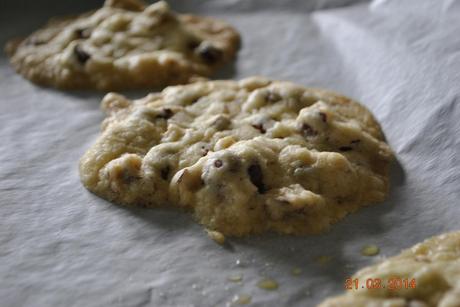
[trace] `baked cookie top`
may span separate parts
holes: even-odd
[[[77,16],[52,19],[48,24],[25,39],[13,40],[8,43],[6,49],[12,64],[21,75],[35,83],[65,89],[86,89],[113,90],[160,87],[173,84],[187,83],[196,76],[208,76],[218,67],[234,58],[239,47],[239,36],[235,29],[222,21],[207,17],[178,14],[170,10],[167,4],[163,1],[147,6],[139,0],[107,0],[101,9]]]
[[[393,154],[384,140],[380,127],[368,110],[347,98],[324,90],[306,88],[289,82],[271,81],[257,76],[239,81],[202,81],[188,85],[168,87],[162,91],[132,102],[119,94],[108,93],[101,103],[108,116],[102,126],[103,131],[96,143],[82,158],[80,164],[81,180],[88,189],[104,198],[123,204],[149,206],[166,205],[178,206],[192,210],[197,220],[208,228],[225,234],[238,236],[268,230],[293,234],[317,233],[326,230],[329,226],[357,208],[375,202],[383,201],[388,191],[388,166]]]
[[[427,307],[431,306],[448,307],[455,307],[460,306],[460,232],[454,232],[431,238],[404,251],[399,255],[388,259],[380,263],[361,270],[355,274],[353,278],[358,279],[360,283],[365,283],[367,279],[380,279],[385,288],[373,289],[369,290],[365,287],[354,290],[350,290],[344,295],[329,299],[322,303],[319,307],[365,307],[369,306],[378,307]],[[389,280],[408,280],[408,282],[402,282],[400,289],[389,289]]]

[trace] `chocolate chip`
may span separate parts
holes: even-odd
[[[209,150],[208,146],[206,145],[202,145],[201,148],[202,154],[200,155],[205,156],[208,154]]]
[[[313,137],[317,135],[319,133],[309,125],[305,123],[304,123],[301,128],[303,133],[305,137]]]
[[[250,180],[253,185],[257,187],[259,193],[263,194],[266,190],[266,188],[263,181],[263,173],[261,168],[260,165],[256,164],[252,164],[247,170]]]
[[[351,144],[358,144],[362,141],[358,139],[354,140],[353,141],[352,139]]]
[[[266,130],[263,126],[263,124],[252,124],[251,126],[256,129],[260,131],[262,134],[266,133]]]
[[[168,108],[163,109],[157,116],[156,114],[156,118],[168,119],[172,117],[174,114],[172,110]]]
[[[82,64],[85,64],[90,58],[90,54],[85,51],[84,51],[80,45],[76,45],[74,49],[74,52],[78,61]]]
[[[269,102],[273,103],[281,100],[282,98],[278,93],[270,92],[266,95],[266,100]]]
[[[187,47],[191,50],[193,50],[197,48],[200,44],[201,43],[197,40],[191,40],[187,42]]]
[[[76,33],[77,38],[84,39],[89,38],[91,34],[91,30],[88,28],[80,28],[75,30],[75,35]]]
[[[190,104],[194,104],[202,97],[200,96],[196,97],[194,97],[194,98],[190,100]]]
[[[319,114],[323,122],[326,123],[327,121],[327,114],[323,112],[319,112]]]
[[[339,150],[342,151],[351,151],[352,149],[352,147],[348,146],[343,146],[339,147]]]
[[[222,50],[208,44],[200,44],[200,45],[197,49],[197,53],[206,63],[210,64],[214,64],[220,60],[223,56],[223,54]]]
[[[167,166],[162,169],[161,170],[161,177],[163,180],[167,180],[169,176],[170,171],[170,167],[169,165]]]
[[[223,166],[223,164],[222,160],[217,159],[216,161],[215,159],[214,166],[217,168],[219,168]]]

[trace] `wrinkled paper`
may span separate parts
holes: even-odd
[[[460,228],[460,177],[460,2],[455,0],[305,1],[256,0],[176,1],[170,3],[176,10],[215,16],[227,20],[241,32],[243,44],[237,60],[216,77],[236,79],[257,74],[277,79],[291,80],[303,85],[332,89],[360,101],[370,109],[379,121],[397,158],[392,168],[391,193],[386,202],[360,210],[332,227],[329,233],[313,236],[293,237],[270,234],[230,240],[227,247],[219,246],[207,237],[202,227],[196,224],[188,214],[172,210],[128,209],[111,204],[89,193],[80,183],[77,168],[78,160],[96,139],[103,116],[98,106],[103,93],[87,92],[66,92],[35,86],[14,73],[3,54],[0,60],[0,306],[225,306],[230,304],[236,295],[251,295],[251,306],[313,306],[328,296],[341,293],[345,281],[354,271],[430,236]],[[101,1],[17,1],[3,0],[0,4],[0,41],[3,46],[8,38],[29,33],[52,16],[81,12],[99,5]],[[372,258],[361,255],[360,250],[365,244],[375,244],[381,248],[380,256]],[[275,278],[280,287],[270,292],[256,286],[263,277]],[[141,98],[146,92],[129,92],[128,97]],[[242,282],[231,282],[228,277],[242,275]],[[300,276],[290,273],[295,268],[301,268]]]

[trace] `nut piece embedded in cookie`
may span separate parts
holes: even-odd
[[[240,37],[234,28],[222,21],[213,18],[174,13],[163,0],[148,6],[140,0],[106,0],[104,6],[98,10],[77,16],[51,19],[49,23],[23,40],[11,40],[5,48],[16,71],[34,83],[65,89],[84,89],[115,90],[159,87],[190,82],[202,76],[209,76],[222,65],[233,60],[239,48]]]
[[[394,306],[408,307],[417,306],[425,307],[432,306],[449,307],[460,306],[460,232],[454,232],[433,237],[406,250],[398,255],[359,271],[350,279],[351,283],[346,282],[347,294],[325,300],[319,307],[360,307],[373,306],[377,307]],[[369,280],[374,282],[365,282]]]
[[[196,219],[210,230],[229,236],[238,236],[271,230],[289,234],[320,233],[347,214],[371,203],[383,201],[388,191],[388,167],[393,154],[384,140],[380,127],[368,110],[356,102],[328,91],[307,88],[288,82],[272,81],[257,76],[239,81],[202,81],[187,85],[166,87],[163,91],[132,102],[118,94],[108,93],[101,104],[107,115],[103,125],[103,132],[97,142],[81,159],[80,172],[83,184],[99,196],[124,205],[158,206],[162,205],[182,207],[192,211]]]

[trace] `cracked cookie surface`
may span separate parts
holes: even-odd
[[[368,278],[380,279],[382,285],[387,285],[389,279],[394,278],[415,280],[415,284],[409,288],[403,285],[401,289],[390,289],[386,288],[374,289],[359,288],[355,290],[350,290],[344,295],[329,299],[318,306],[323,307],[363,307],[367,306],[380,307],[429,307],[433,306],[446,307],[455,307],[460,306],[460,232],[454,232],[431,238],[404,251],[399,255],[388,259],[380,263],[361,270],[354,275],[353,279],[359,279],[360,283],[365,282]]]
[[[239,47],[240,38],[236,30],[224,22],[213,18],[176,13],[170,10],[167,4],[163,1],[147,6],[139,0],[107,0],[101,9],[77,16],[51,19],[48,24],[25,39],[12,40],[5,46],[12,64],[18,73],[37,84],[65,89],[84,89],[115,90],[160,87],[175,84],[187,83],[197,77],[210,75],[222,65],[232,60],[235,56]]]
[[[102,107],[108,115],[102,126],[102,135],[80,160],[80,173],[83,184],[97,195],[120,204],[148,206],[176,206],[191,210],[197,220],[208,228],[228,235],[237,236],[270,230],[290,234],[320,233],[349,213],[371,203],[383,201],[388,191],[388,166],[392,158],[391,150],[384,141],[379,125],[367,109],[345,97],[323,90],[306,88],[289,82],[271,81],[258,76],[237,81],[204,81],[182,86],[172,86],[132,102],[119,94],[108,93],[102,101]]]

